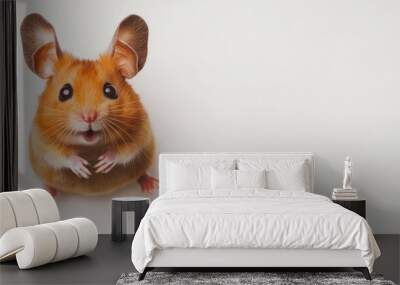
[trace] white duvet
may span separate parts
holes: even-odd
[[[305,192],[249,189],[241,191],[220,191],[212,193],[207,191],[183,191],[167,193],[156,199],[151,205],[142,221],[134,238],[132,246],[132,261],[136,269],[141,273],[151,260],[155,249],[176,248],[260,248],[343,249],[359,249],[367,267],[372,271],[374,260],[381,254],[367,222],[360,216],[332,202],[326,197]]]

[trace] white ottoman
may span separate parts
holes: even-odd
[[[83,255],[95,249],[98,238],[98,232],[96,226],[91,220],[84,218],[76,218],[62,221],[58,221],[59,217],[58,210],[54,200],[45,190],[39,189],[33,189],[31,190],[2,193],[0,195],[0,212],[1,216],[0,227],[0,261],[10,260],[16,258],[18,265],[20,269],[26,269],[42,265],[48,263],[55,262],[69,258]]]

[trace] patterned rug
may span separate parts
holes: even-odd
[[[281,272],[277,273],[273,272],[148,272],[144,280],[138,282],[138,273],[132,273],[122,274],[115,285],[154,284],[160,285],[169,284],[174,285],[197,284],[228,285],[258,284],[275,285],[322,284],[335,285],[356,285],[360,284],[377,285],[396,285],[392,281],[386,280],[380,275],[372,275],[373,281],[366,280],[360,272],[320,272],[316,273],[308,272]]]

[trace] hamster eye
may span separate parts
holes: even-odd
[[[110,99],[117,99],[118,96],[115,89],[111,84],[107,82],[107,83],[104,84],[103,89],[104,96]]]
[[[71,85],[72,84],[66,83],[60,90],[59,95],[59,99],[62,103],[63,102],[72,98],[73,93],[73,89]]]

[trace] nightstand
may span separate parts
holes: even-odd
[[[366,218],[366,200],[364,199],[357,199],[355,200],[331,200],[335,203],[338,204],[347,209],[356,213],[361,216],[361,217]]]
[[[116,198],[112,198],[112,241],[122,241],[126,239],[126,234],[122,234],[122,218],[123,212],[127,211],[131,211],[135,212],[135,231],[138,229],[139,225],[147,210],[149,206],[149,198],[141,197],[120,197]]]

